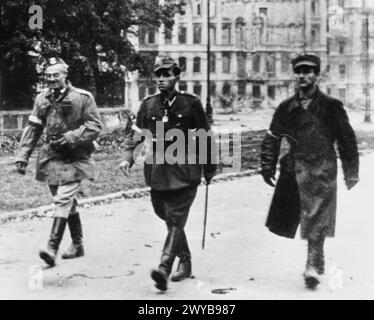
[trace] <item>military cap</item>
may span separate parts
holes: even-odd
[[[294,70],[299,67],[302,66],[308,66],[313,67],[317,69],[317,72],[320,72],[321,62],[321,60],[319,56],[312,54],[302,53],[304,54],[301,54],[291,61]]]
[[[58,57],[52,56],[54,57],[49,57],[45,66],[45,70],[50,67],[55,67],[61,71],[66,72],[67,74],[68,70],[68,66],[63,59],[62,59]]]
[[[156,72],[161,69],[169,69],[173,67],[177,68],[177,69],[181,70],[177,63],[176,63],[174,59],[173,59],[169,56],[166,56],[162,57],[158,57],[156,58],[154,72]]]

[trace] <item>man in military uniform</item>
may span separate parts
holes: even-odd
[[[91,155],[94,150],[93,141],[97,138],[99,133],[102,129],[102,125],[95,101],[91,93],[87,91],[73,87],[70,82],[66,80],[68,73],[68,66],[63,60],[57,57],[53,57],[48,60],[45,69],[45,75],[49,88],[36,96],[33,109],[22,135],[15,162],[18,173],[24,174],[30,157],[44,129],[46,134],[46,143],[41,147],[36,166],[36,179],[47,183],[54,200],[56,208],[52,229],[46,250],[41,250],[39,256],[50,266],[54,266],[58,250],[67,223],[70,230],[72,241],[70,248],[62,256],[63,260],[84,256],[84,250],[82,242],[82,228],[79,214],[77,210],[77,202],[76,197],[82,178],[94,179],[94,163]]]
[[[299,222],[301,226],[301,238],[308,240],[308,251],[306,269],[304,273],[305,285],[310,288],[315,288],[320,281],[319,276],[324,273],[324,256],[323,249],[325,237],[333,237],[335,233],[337,180],[337,157],[334,144],[337,143],[343,170],[346,185],[349,190],[354,187],[359,180],[359,159],[355,134],[351,126],[342,102],[321,92],[317,85],[321,62],[318,56],[311,54],[302,54],[295,58],[292,63],[298,87],[295,95],[281,103],[274,115],[268,132],[265,137],[262,146],[261,164],[263,177],[266,183],[273,186],[277,163],[280,151],[281,138],[287,139],[289,151],[280,160],[280,174],[275,191],[266,224],[270,231],[278,235],[290,238],[294,238]]]
[[[146,183],[151,187],[151,202],[156,213],[166,224],[168,232],[163,249],[159,268],[152,271],[151,276],[155,283],[156,288],[163,291],[167,289],[167,283],[175,258],[179,256],[179,262],[177,270],[172,276],[171,281],[180,281],[191,276],[191,255],[184,229],[188,216],[190,208],[196,195],[198,185],[203,174],[208,185],[217,170],[212,156],[212,140],[208,139],[204,147],[208,157],[204,165],[200,162],[191,163],[186,160],[192,154],[187,150],[183,157],[186,162],[168,163],[157,163],[157,157],[161,154],[157,144],[161,139],[164,146],[160,149],[163,157],[167,148],[172,142],[165,138],[165,133],[172,129],[180,129],[186,138],[192,131],[201,129],[211,133],[210,126],[200,100],[197,96],[182,92],[178,92],[175,87],[180,77],[181,70],[174,60],[168,57],[158,59],[154,70],[160,92],[145,99],[141,105],[137,116],[135,126],[136,130],[147,129],[152,133],[153,148],[151,164],[146,160],[144,171]],[[132,131],[127,139],[128,143],[125,154],[124,160],[119,167],[127,174],[134,161],[134,150],[139,142],[134,141],[134,131]],[[163,128],[162,139],[156,132],[161,123]]]

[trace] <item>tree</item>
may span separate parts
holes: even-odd
[[[103,91],[103,86],[108,80],[117,81],[123,78],[125,70],[131,71],[140,70],[143,75],[150,72],[149,66],[154,54],[149,54],[136,52],[130,36],[137,36],[137,31],[140,27],[157,28],[163,23],[167,29],[172,28],[174,15],[182,10],[183,3],[176,0],[165,0],[162,6],[158,0],[39,0],[37,4],[43,9],[43,29],[30,29],[28,23],[31,15],[27,12],[34,1],[1,0],[0,5],[0,32],[1,36],[0,51],[0,98],[6,106],[20,106],[20,101],[27,101],[28,106],[31,102],[38,78],[35,65],[42,62],[44,58],[57,53],[70,65],[70,77],[73,83],[96,93]]]

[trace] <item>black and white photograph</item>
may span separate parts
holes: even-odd
[[[363,0],[0,0],[0,300],[114,300],[137,301],[135,313],[143,319],[222,316],[230,320],[239,313],[239,302],[265,300],[374,300],[374,168],[374,1]]]

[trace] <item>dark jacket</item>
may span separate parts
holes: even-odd
[[[317,90],[312,101],[306,111],[301,105],[299,93],[282,103],[276,111],[271,122],[270,129],[263,142],[261,160],[262,174],[275,173],[282,138],[286,139],[289,147],[288,152],[280,159],[280,175],[275,190],[266,224],[271,231],[281,236],[293,238],[301,221],[301,238],[313,239],[321,235],[334,236],[335,231],[337,178],[337,156],[334,146],[336,142],[342,164],[345,180],[358,180],[359,168],[359,159],[356,138],[345,111],[341,102]]]
[[[94,162],[91,155],[94,150],[93,143],[102,129],[102,125],[95,101],[91,93],[87,91],[73,87],[69,84],[63,94],[55,99],[53,94],[49,89],[38,94],[35,100],[33,110],[29,118],[29,121],[23,132],[15,162],[21,162],[28,163],[28,160],[36,145],[44,129],[46,134],[46,141],[41,147],[37,161],[36,172],[36,179],[40,181],[45,181],[51,185],[62,185],[70,182],[79,181],[85,178],[93,179],[95,175],[94,166]],[[57,151],[51,147],[50,142],[63,136],[65,136],[68,142],[67,150]]]
[[[214,141],[209,138],[200,144],[206,152],[207,157],[204,161],[199,161],[199,156],[202,150],[198,148],[196,152],[189,146],[189,142],[194,141],[188,138],[189,134],[193,133],[200,129],[211,134],[211,129],[199,98],[194,95],[182,92],[177,92],[171,101],[171,105],[167,106],[161,94],[156,94],[145,99],[142,103],[136,118],[136,127],[144,132],[146,128],[150,135],[148,141],[152,140],[146,149],[146,156],[144,168],[144,173],[146,182],[152,189],[161,191],[181,189],[190,186],[200,184],[203,170],[207,172],[214,173],[216,169],[216,165],[213,157],[211,156],[215,149]],[[172,129],[179,129],[178,133],[183,133],[183,135],[178,137],[179,141],[179,148],[173,165],[164,157],[168,148],[172,148],[175,141],[164,137],[165,133],[173,133]],[[133,129],[127,137],[127,144],[124,159],[132,163],[134,162],[134,150],[138,146],[139,142],[134,139],[136,135]],[[163,124],[164,129],[157,134],[157,125]],[[167,122],[162,122],[162,120],[167,114]],[[184,139],[184,149],[180,142]],[[160,159],[164,159],[164,163],[160,163]]]

